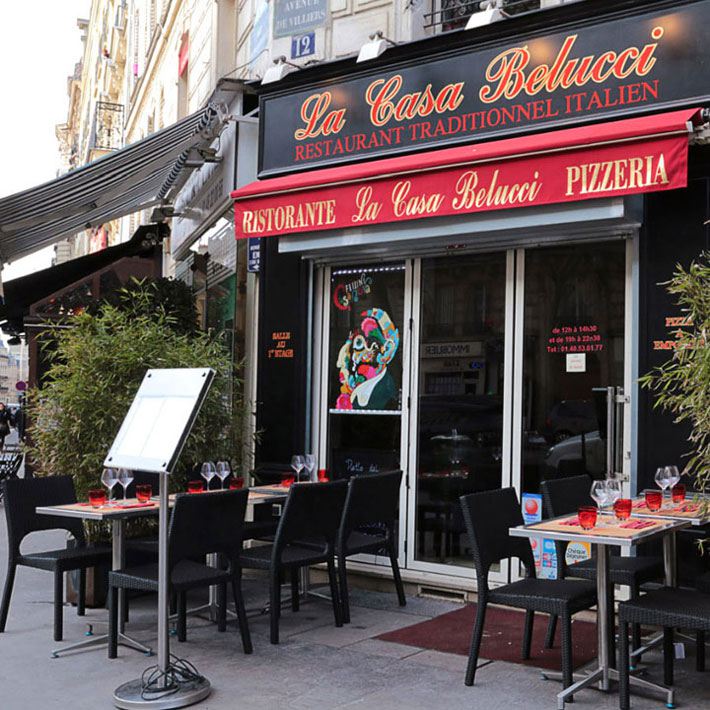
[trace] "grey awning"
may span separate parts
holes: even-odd
[[[0,199],[0,262],[12,261],[81,231],[154,205],[164,203],[188,162],[191,151],[208,147],[224,125],[226,117],[215,105],[210,106],[172,125],[126,147],[41,185]]]

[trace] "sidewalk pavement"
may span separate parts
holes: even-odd
[[[361,708],[369,710],[429,710],[433,708],[499,710],[556,708],[557,683],[543,680],[536,669],[502,662],[493,662],[479,669],[475,688],[463,686],[465,657],[375,640],[377,635],[456,609],[458,605],[410,596],[406,608],[398,608],[394,594],[352,590],[352,623],[341,629],[334,628],[329,602],[311,597],[295,615],[287,608],[281,618],[281,644],[273,647],[268,640],[268,615],[255,616],[250,623],[255,652],[245,657],[233,620],[222,635],[210,621],[190,616],[187,642],[180,644],[171,636],[171,651],[193,663],[213,684],[211,696],[196,707],[206,710],[329,710],[333,708]],[[118,660],[107,660],[105,646],[51,659],[52,639],[52,574],[22,567],[18,571],[6,632],[0,635],[0,709],[5,710],[95,710],[111,708],[112,690],[122,683],[137,677],[157,660],[120,646]],[[710,708],[710,673],[696,674],[692,658],[675,664],[679,708]],[[155,645],[155,597],[151,595],[133,601],[127,632],[144,643]],[[87,623],[93,623],[95,633],[102,633],[106,611],[92,608],[82,620],[71,607],[65,607],[65,645],[83,639]],[[574,697],[577,710],[618,707],[618,696],[587,689]],[[259,609],[268,597],[264,576],[245,579],[246,607]],[[24,542],[28,550],[50,549],[63,545],[63,533],[53,531],[36,534]],[[659,698],[632,697],[633,710],[656,710],[664,706]],[[5,523],[0,521],[0,573],[3,581],[8,556]],[[643,657],[651,677],[659,680],[662,674],[658,652]]]

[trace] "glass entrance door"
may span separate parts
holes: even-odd
[[[520,410],[516,415],[520,428],[520,486],[523,493],[537,493],[542,480],[585,473],[594,478],[603,478],[606,470],[606,387],[624,385],[626,243],[619,241],[527,250],[524,255],[524,284],[522,336],[522,361]]]
[[[412,567],[449,574],[470,576],[473,562],[459,502],[460,495],[508,486],[508,439],[504,423],[509,416],[510,385],[506,381],[512,352],[508,352],[506,335],[512,303],[512,254],[499,253],[423,259],[415,293],[418,297],[413,309],[417,325],[418,347],[412,359],[418,366],[413,378],[412,436],[410,440],[410,526],[408,564]]]

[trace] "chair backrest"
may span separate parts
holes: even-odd
[[[358,527],[376,525],[393,535],[397,514],[401,481],[403,475],[401,470],[373,474],[367,474],[352,476],[349,480],[347,494],[339,533],[340,539],[346,539],[349,534]]]
[[[69,476],[51,476],[38,478],[20,479],[13,478],[4,480],[1,484],[4,488],[4,495],[10,559],[14,559],[19,553],[22,540],[30,533],[43,530],[62,529],[68,531],[81,546],[85,544],[84,526],[80,519],[38,514],[34,511],[37,507],[69,504],[77,502],[73,479]]]
[[[308,483],[291,485],[276,534],[274,546],[277,552],[290,543],[299,540],[308,539],[314,542],[321,542],[333,547],[340,526],[348,485],[345,480],[327,483]]]
[[[556,517],[570,513],[576,512],[581,505],[594,505],[590,492],[592,480],[588,475],[584,474],[569,477],[542,481],[541,488],[543,499],[543,508],[547,517]]]
[[[171,569],[182,560],[214,553],[224,553],[232,559],[238,554],[242,540],[242,531],[249,493],[248,489],[219,491],[201,494],[181,494],[176,497],[169,528],[168,545],[169,568]]]
[[[529,539],[513,537],[509,534],[509,528],[524,524],[521,508],[515,489],[510,487],[501,489],[469,494],[460,498],[467,533],[470,540],[476,571],[479,592],[487,589],[487,577],[491,565],[504,559],[516,557],[525,565],[527,576],[535,576],[534,564]]]

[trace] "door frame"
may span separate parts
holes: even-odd
[[[419,387],[421,291],[422,257],[415,260],[412,306],[413,323],[410,344],[412,366],[411,371],[410,398],[408,428],[410,435],[407,469],[410,482],[407,492],[408,496],[406,530],[401,529],[401,535],[409,541],[406,558],[406,568],[410,570],[443,575],[450,577],[471,579],[474,575],[471,559],[471,566],[460,566],[416,560],[417,533],[416,528],[416,477],[418,453],[417,436],[419,421],[419,409],[418,405]],[[508,394],[507,388],[513,367],[513,350],[514,340],[512,315],[514,307],[514,286],[515,266],[513,249],[481,252],[487,254],[503,254],[506,262],[503,377],[503,410],[502,433],[501,487],[511,486],[511,469],[512,399]],[[505,583],[509,577],[509,560],[502,560],[500,569],[489,574],[489,581],[494,584]]]

